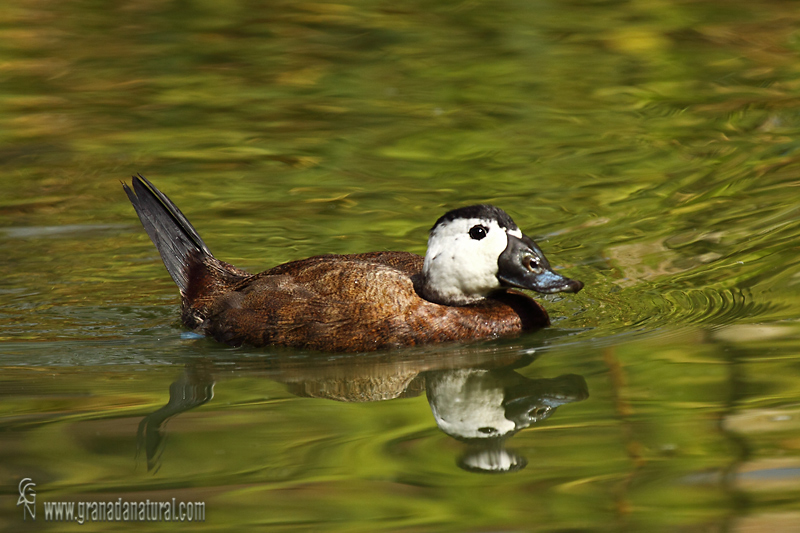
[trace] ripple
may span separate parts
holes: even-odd
[[[709,287],[694,289],[683,291],[673,290],[664,295],[664,299],[672,305],[672,312],[664,318],[672,321],[677,320],[682,322],[724,324],[728,324],[745,318],[765,315],[781,307],[769,302],[756,302],[749,290],[733,289],[717,289]]]
[[[552,314],[556,317],[562,312],[563,319],[554,319],[556,328],[573,327],[583,331],[591,331],[590,335],[595,338],[617,338],[621,335],[642,333],[659,329],[702,325],[721,326],[747,322],[757,322],[786,313],[791,310],[788,304],[778,299],[757,298],[750,289],[730,288],[719,288],[711,286],[687,289],[674,289],[659,291],[653,289],[643,290],[634,287],[585,299],[581,303],[582,309],[575,306],[562,306]]]

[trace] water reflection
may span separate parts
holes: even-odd
[[[465,471],[499,473],[519,470],[527,466],[526,458],[506,448],[507,440],[521,430],[549,418],[559,406],[588,398],[588,388],[583,377],[572,374],[551,378],[530,379],[516,372],[536,360],[531,350],[505,349],[440,353],[436,349],[373,355],[347,355],[321,359],[317,357],[262,359],[243,358],[222,360],[199,359],[189,362],[180,377],[170,385],[170,398],[166,405],[143,418],[139,425],[137,438],[138,450],[145,454],[148,470],[157,471],[168,439],[165,425],[169,419],[206,403],[213,398],[215,372],[234,371],[283,383],[294,396],[320,398],[342,402],[376,402],[417,396],[425,392],[437,426],[446,434],[463,443],[465,448],[457,463]]]
[[[143,418],[138,427],[137,436],[137,451],[145,453],[148,470],[157,471],[160,466],[160,459],[165,443],[165,437],[164,426],[169,419],[206,403],[213,398],[213,379],[206,366],[201,364],[190,364],[175,382],[170,385],[169,389],[170,397],[166,405]]]
[[[426,383],[427,397],[438,427],[445,433],[468,444],[468,450],[459,461],[459,466],[469,471],[500,472],[519,470],[527,464],[526,459],[504,448],[506,440],[521,430],[549,418],[560,405],[585,400],[588,396],[588,388],[583,377],[572,374],[564,375],[550,379],[528,379],[510,368],[489,369],[473,368],[432,372],[427,376]]]

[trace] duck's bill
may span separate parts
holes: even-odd
[[[567,292],[576,293],[583,288],[583,282],[559,275],[553,271],[543,253],[532,239],[524,235],[520,238],[508,234],[508,245],[498,260],[498,272],[497,277],[503,285],[527,289],[546,294],[561,292]]]
[[[588,387],[584,378],[574,374],[567,374],[555,378],[530,380],[521,381],[514,385],[504,387],[504,401],[505,417],[515,422],[517,429],[542,421],[552,415],[556,408],[562,405],[585,400],[589,395]]]

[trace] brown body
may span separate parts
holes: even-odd
[[[450,306],[433,303],[417,295],[424,258],[407,252],[375,252],[355,255],[324,255],[287,263],[256,275],[250,275],[208,255],[196,254],[189,264],[188,286],[182,300],[182,320],[186,326],[211,336],[221,342],[233,345],[247,344],[255,346],[278,345],[325,351],[364,351],[437,342],[485,339],[516,334],[549,325],[547,312],[534,300],[518,292],[501,290],[479,303],[465,306]]]

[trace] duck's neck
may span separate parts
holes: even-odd
[[[431,277],[427,272],[423,271],[419,276],[419,281],[415,285],[420,296],[427,300],[438,304],[450,306],[463,306],[476,303],[486,298],[486,295],[478,294],[471,295],[465,294],[457,285],[437,283],[437,279],[435,276]]]

